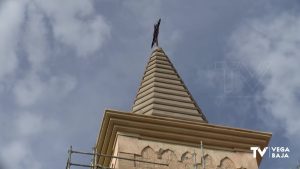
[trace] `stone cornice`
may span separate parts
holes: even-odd
[[[134,134],[142,138],[144,138],[178,144],[193,146],[199,146],[201,140],[206,148],[220,149],[232,151],[250,152],[250,146],[265,147],[267,146],[272,134],[267,132],[262,132],[222,126],[199,122],[182,120],[172,118],[168,118],[156,116],[150,116],[118,111],[112,110],[106,110],[104,115],[102,124],[96,144],[97,151],[102,153],[111,155],[115,141],[118,132],[122,132]],[[99,163],[107,166],[110,160],[109,158],[100,158]],[[258,158],[257,157],[258,165],[262,159]]]

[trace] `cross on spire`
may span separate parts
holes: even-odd
[[[160,18],[158,21],[154,26],[153,38],[151,46],[152,49],[154,45],[158,46],[158,40],[159,28],[161,20]]]

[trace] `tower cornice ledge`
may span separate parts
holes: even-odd
[[[96,144],[96,149],[98,153],[109,155],[112,156],[118,133],[130,133],[141,139],[154,140],[158,140],[162,142],[171,143],[195,147],[199,147],[201,141],[203,142],[204,148],[216,149],[237,152],[246,152],[250,153],[250,147],[254,146],[263,148],[267,146],[272,135],[272,133],[228,127],[200,122],[172,118],[157,116],[149,116],[141,114],[137,114],[112,110],[106,110],[104,115],[103,120]],[[108,166],[111,159],[108,157],[102,157],[98,160],[100,165]],[[261,158],[257,156],[257,163],[260,164]]]

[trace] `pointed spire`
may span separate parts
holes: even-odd
[[[154,48],[148,63],[133,106],[132,112],[134,113],[147,115],[160,116],[179,119],[188,120],[207,122],[206,118],[183,82],[172,63],[164,52],[162,48],[157,47]]]

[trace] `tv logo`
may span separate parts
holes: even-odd
[[[257,156],[257,151],[262,158],[265,154],[268,149],[269,151],[269,158],[276,159],[282,159],[289,158],[290,149],[287,147],[265,147],[263,150],[259,147],[250,147],[250,151],[251,149],[253,153],[253,158],[256,158]]]
[[[262,158],[266,152],[268,148],[269,147],[265,147],[262,151],[260,148],[261,147],[250,147],[250,150],[254,151],[253,152],[253,158],[256,158],[257,154],[256,156],[257,152],[259,153]]]

